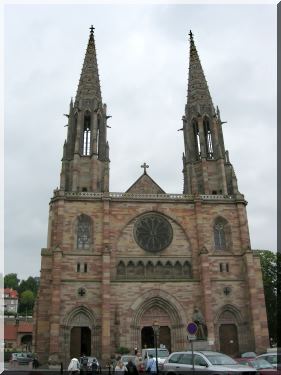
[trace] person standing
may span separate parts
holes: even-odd
[[[80,365],[78,359],[74,357],[75,358],[72,358],[69,364],[68,369],[68,370],[70,373],[72,375],[78,374],[80,369]]]
[[[156,364],[156,360],[154,359],[152,354],[149,354],[149,358],[147,362],[146,368],[146,372],[149,373],[157,373]]]
[[[97,370],[99,370],[98,365],[96,359],[93,359],[91,367],[92,371],[92,375],[97,375],[99,371]]]
[[[115,369],[115,374],[118,375],[123,375],[128,371],[127,368],[121,360],[122,359],[119,359],[116,364]]]
[[[138,370],[136,366],[132,360],[131,358],[128,362],[128,365],[127,363],[126,367],[128,371],[128,375],[139,375],[139,374]]]

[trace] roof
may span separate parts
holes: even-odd
[[[8,294],[10,298],[18,298],[18,293],[17,291],[10,288],[5,288],[4,291],[5,296],[7,294]]]
[[[32,333],[33,329],[33,325],[32,323],[24,322],[19,322],[18,331],[19,332]]]

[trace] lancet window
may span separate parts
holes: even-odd
[[[77,234],[77,248],[80,249],[87,249],[90,247],[91,241],[91,237],[92,233],[91,229],[92,225],[91,218],[86,215],[83,214],[78,217]]]
[[[97,120],[97,133],[96,140],[97,154],[99,154],[99,142],[100,132],[101,120],[100,115],[98,115]]]
[[[193,131],[194,137],[194,145],[195,157],[197,160],[200,159],[201,155],[201,148],[200,143],[199,130],[197,121],[194,119],[192,122]]]
[[[214,241],[215,249],[218,250],[228,250],[230,246],[231,240],[230,228],[228,223],[225,219],[221,218],[219,218],[215,221],[214,226]]]
[[[82,152],[84,156],[86,156],[90,155],[91,137],[91,115],[89,111],[86,111],[84,117],[83,137],[83,148]]]
[[[209,159],[213,159],[213,150],[212,137],[210,127],[210,123],[208,118],[206,116],[203,121],[204,133],[205,138],[205,142],[207,157]]]

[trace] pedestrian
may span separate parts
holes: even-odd
[[[126,367],[128,371],[128,375],[139,375],[139,374],[138,370],[136,366],[132,360],[131,358],[128,362],[128,365],[127,363]]]
[[[69,364],[68,369],[69,373],[72,375],[78,374],[80,370],[80,365],[78,359],[74,357],[75,358],[72,358]]]
[[[35,370],[36,369],[39,367],[39,362],[37,358],[37,356],[35,356],[32,362],[32,366]]]
[[[97,370],[99,370],[97,362],[95,358],[94,358],[92,362],[91,368],[92,372],[92,375],[97,375],[99,371]]]
[[[88,357],[83,353],[81,357],[80,358],[80,362],[81,366],[80,370],[82,374],[87,374],[88,364]]]
[[[128,371],[127,368],[121,360],[122,359],[119,359],[116,364],[115,369],[115,374],[118,375],[124,375],[124,373]]]
[[[157,373],[156,366],[156,360],[154,359],[152,354],[149,354],[149,358],[146,365],[146,372],[149,373]]]

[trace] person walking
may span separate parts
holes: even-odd
[[[72,358],[69,364],[68,369],[69,373],[72,375],[78,374],[80,370],[80,365],[78,359],[74,357],[75,358]]]

